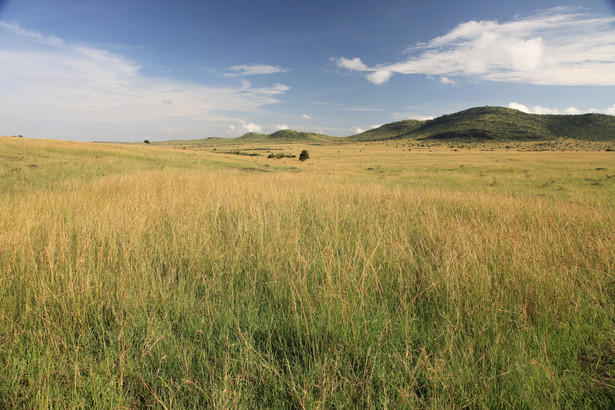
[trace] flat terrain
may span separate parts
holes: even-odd
[[[0,137],[0,407],[196,408],[261,407],[512,407],[532,408],[591,407],[608,408],[615,405],[615,153],[591,142],[499,145],[376,143],[315,145],[218,143],[173,145],[97,144]],[[306,148],[311,159],[268,158],[269,154],[297,155]]]

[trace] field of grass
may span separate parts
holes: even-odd
[[[615,405],[615,152],[526,152],[507,149],[479,150],[355,144],[311,146],[241,146],[236,149],[263,155],[235,155],[233,147],[180,147],[62,142],[0,137],[0,407],[193,408],[213,407],[388,408],[442,407],[609,408]],[[308,148],[310,160],[266,158],[269,151],[296,154]]]

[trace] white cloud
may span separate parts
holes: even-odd
[[[534,106],[530,108],[526,105],[514,102],[511,102],[508,106],[508,108],[515,109],[525,113],[532,114],[560,114],[560,111],[558,109],[539,106]],[[582,112],[574,107],[570,107],[565,110],[576,111],[573,113],[580,113]]]
[[[430,120],[434,118],[434,116],[424,115],[418,114],[411,112],[393,112],[391,115],[394,120],[398,121],[411,119],[414,120],[422,120],[420,121]]]
[[[275,128],[278,130],[285,130],[289,129],[288,125],[284,124],[280,124],[282,125],[275,125]]]
[[[564,112],[567,114],[581,114],[582,112],[578,109],[575,107],[569,107],[564,110]]]
[[[331,60],[335,62],[338,67],[344,68],[355,71],[366,72],[364,71],[371,72],[365,76],[369,81],[375,84],[383,84],[389,80],[393,73],[387,69],[371,68],[366,65],[362,62],[360,58],[348,59],[344,57],[340,57],[339,59],[332,58]]]
[[[310,120],[313,118],[311,116],[307,114],[303,114],[302,117],[302,118]]]
[[[251,64],[249,65],[237,65],[226,68],[227,73],[222,74],[226,77],[234,77],[255,75],[272,74],[290,71],[281,67],[261,64]]]
[[[535,106],[533,109],[533,112],[537,114],[560,114],[559,110],[557,109],[539,106]]]
[[[531,110],[526,106],[522,104],[514,102],[510,102],[507,107],[513,109],[526,113],[531,113]]]
[[[455,85],[456,83],[455,81],[445,76],[442,76],[440,79],[440,83],[442,84]]]
[[[503,22],[493,21],[471,21],[459,25],[445,35],[433,39],[426,43],[419,43],[408,49],[409,59],[398,63],[368,67],[358,58],[349,59],[342,57],[336,61],[338,66],[359,72],[369,72],[365,78],[376,84],[383,84],[394,74],[418,74],[438,76],[463,76],[481,80],[543,85],[615,85],[615,17],[605,16],[598,17],[586,15],[567,8],[556,8],[525,18]]]
[[[347,59],[347,58],[342,57],[338,60],[337,61],[337,65],[340,67],[346,68],[351,70],[360,71],[371,71],[371,69],[362,62],[360,58]]]
[[[70,44],[58,38],[27,30],[16,24],[0,22],[0,120],[3,125],[3,132],[42,137],[89,139],[126,139],[131,135],[154,134],[169,129],[188,137],[206,127],[223,133],[229,122],[247,112],[260,112],[265,105],[279,102],[278,97],[291,88],[283,84],[256,88],[245,82],[235,86],[206,86],[199,84],[144,75],[139,64],[124,56],[100,48]]]
[[[562,111],[556,108],[542,107],[544,106],[537,105],[530,108],[526,105],[515,102],[510,102],[507,107],[521,111],[525,113],[532,114],[576,114],[597,113],[601,113],[606,114],[615,115],[615,104],[611,107],[603,109],[590,108],[590,109],[583,110],[576,107],[568,107]]]
[[[270,87],[264,87],[252,89],[251,88],[250,93],[254,93],[256,95],[260,94],[265,95],[271,96],[285,93],[286,91],[290,90],[291,87],[290,87],[286,85],[277,83]],[[249,82],[248,85],[249,87]]]
[[[54,36],[46,36],[39,32],[34,30],[27,30],[23,28],[18,24],[14,22],[9,23],[4,21],[0,21],[0,28],[24,38],[37,43],[51,46],[56,47],[64,47],[65,45],[63,41],[59,38]]]
[[[246,122],[240,119],[240,125],[229,125],[229,133],[236,134],[240,134],[240,135],[251,132],[258,133],[262,133],[262,127],[250,122]]]
[[[358,127],[354,127],[354,130],[356,134],[362,133],[368,130]],[[382,124],[375,124],[369,126],[369,130],[378,128],[382,126]]]
[[[375,84],[382,84],[388,81],[393,74],[392,70],[386,69],[379,69],[367,75],[366,78],[371,82]]]

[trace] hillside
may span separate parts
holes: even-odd
[[[381,140],[399,137],[410,133],[423,125],[425,121],[417,120],[404,120],[383,125],[379,127],[352,136],[346,137],[348,140],[355,141],[368,141]]]
[[[308,143],[315,143],[332,142],[340,139],[339,138],[316,133],[303,132],[285,129],[287,130],[280,130],[268,135],[267,134],[249,133],[235,139],[235,141],[240,143],[249,142],[253,143],[258,142],[289,143],[297,142]]]
[[[156,143],[158,145],[175,145],[190,146],[236,144],[284,143],[297,143],[322,144],[340,142],[359,142],[409,139],[417,141],[494,142],[525,141],[548,141],[560,138],[568,138],[584,141],[607,142],[615,142],[615,116],[600,114],[562,115],[551,115],[529,114],[509,108],[485,106],[472,108],[425,121],[411,119],[389,123],[362,133],[344,137],[335,137],[317,133],[288,130],[281,130],[270,134],[248,133],[238,138],[218,138],[214,137],[198,140],[168,141]]]
[[[234,138],[229,138],[211,137],[202,139],[188,140],[174,140],[158,142],[153,143],[156,145],[171,146],[193,146],[191,147],[204,146],[233,145],[240,144],[277,143],[304,143],[313,144],[326,143],[340,141],[344,141],[343,138],[328,136],[323,134],[307,132],[303,132],[292,130],[282,130],[269,134],[261,134],[253,132],[247,133],[242,136]]]
[[[379,128],[355,135],[347,137],[350,141],[374,141],[392,139],[438,140],[443,141],[519,141],[542,141],[560,138],[570,138],[591,141],[615,141],[615,116],[600,114],[568,115],[550,115],[528,114],[514,109],[498,107],[476,107],[456,113],[441,116],[432,120],[422,121],[414,120],[402,121],[384,125]]]

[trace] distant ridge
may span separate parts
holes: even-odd
[[[404,120],[383,125],[379,127],[352,136],[346,137],[348,140],[357,141],[375,141],[402,137],[409,134],[423,125],[425,121],[417,120]]]
[[[320,144],[340,142],[361,142],[409,139],[419,141],[483,142],[532,141],[546,141],[564,138],[586,141],[607,142],[615,142],[615,116],[602,114],[553,115],[529,114],[510,108],[486,106],[472,108],[455,113],[445,115],[429,120],[406,120],[389,123],[361,133],[345,137],[335,137],[317,133],[288,130],[280,130],[270,134],[248,133],[238,138],[218,138],[214,137],[198,140],[170,141],[155,143],[163,145],[207,145],[255,143],[297,143]]]
[[[543,141],[561,138],[567,138],[590,141],[615,141],[615,116],[601,114],[555,115],[528,114],[517,110],[508,108],[487,106],[472,108],[459,112],[424,121],[416,120],[408,120],[386,124],[378,128],[344,138],[350,141],[379,141],[395,139],[429,140],[436,141],[462,141],[466,142],[483,141]]]
[[[303,132],[286,129],[284,130],[280,130],[268,135],[255,133],[248,133],[236,139],[239,142],[265,142],[290,143],[294,142],[315,143],[319,143],[339,141],[339,137],[328,136],[323,134],[307,132]]]

